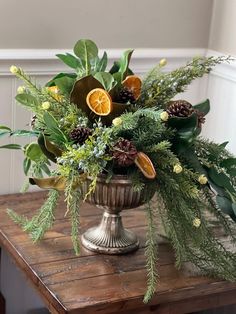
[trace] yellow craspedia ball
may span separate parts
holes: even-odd
[[[174,164],[173,171],[174,173],[178,174],[182,172],[183,170],[182,166],[180,164],[176,164],[175,166]]]
[[[161,120],[163,121],[167,121],[169,118],[169,113],[168,115],[167,111],[163,111],[160,115]]]
[[[112,120],[112,124],[115,126],[118,126],[122,124],[122,119],[119,117],[116,118]]]
[[[42,105],[42,109],[44,110],[48,110],[50,107],[50,102],[46,101],[47,102],[43,102]]]
[[[20,94],[24,93],[26,89],[25,86],[19,86],[17,89],[17,93]]]
[[[198,182],[203,185],[207,183],[208,181],[207,177],[206,176],[202,174],[202,176],[201,174],[198,178]]]
[[[195,228],[199,228],[201,225],[201,220],[199,218],[195,218],[193,221],[193,225]]]
[[[167,64],[167,60],[164,58],[160,60],[159,64],[162,68],[163,67]]]
[[[19,73],[17,72],[19,71],[18,67],[17,67],[14,65],[13,64],[10,68],[10,72],[13,74]]]

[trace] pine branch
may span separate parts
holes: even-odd
[[[147,268],[147,290],[143,299],[144,303],[148,303],[153,296],[154,295],[159,276],[158,277],[157,266],[157,259],[158,261],[157,252],[157,243],[156,234],[157,236],[156,230],[155,215],[151,206],[150,202],[147,203],[146,212],[146,216],[147,218],[148,228],[146,246],[145,254],[147,259],[146,270]]]

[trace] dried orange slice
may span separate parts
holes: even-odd
[[[59,86],[50,86],[52,87],[47,87],[47,89],[54,98],[58,101],[59,101],[61,100],[63,96],[61,94],[60,96],[60,91],[58,87]]]
[[[133,93],[135,99],[137,100],[140,96],[141,92],[141,88],[142,82],[140,78],[138,76],[134,75],[130,75],[129,77],[128,75],[122,83],[122,86],[126,87],[127,89]]]
[[[108,92],[101,88],[95,88],[88,93],[86,99],[87,104],[92,111],[98,115],[102,116],[106,116],[110,114],[112,110],[112,100]]]
[[[135,163],[137,166],[141,171],[146,178],[150,179],[154,179],[156,176],[156,172],[151,160],[150,159],[146,154],[142,152],[138,152],[137,156],[135,160]]]

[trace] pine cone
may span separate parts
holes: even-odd
[[[176,116],[177,117],[188,117],[195,111],[191,104],[188,102],[184,100],[177,100],[175,101],[170,101],[168,104],[167,110],[166,110],[170,117]]]
[[[118,165],[119,166],[123,167],[127,167],[133,164],[135,159],[137,156],[137,152],[136,148],[132,142],[128,140],[124,139],[120,139],[114,146],[112,151],[112,155],[114,160]]]
[[[123,87],[120,92],[118,98],[121,103],[128,103],[128,102],[132,104],[134,104],[136,100],[135,99],[134,95],[132,91],[125,87]]]
[[[36,115],[33,115],[30,122],[30,126],[32,127],[33,130],[35,127],[35,123],[37,118]]]
[[[90,129],[86,127],[77,127],[71,131],[69,135],[71,140],[72,140],[77,144],[81,145],[84,144],[84,143],[92,133],[91,129]]]

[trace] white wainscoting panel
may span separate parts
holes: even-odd
[[[47,81],[54,75],[62,71],[68,71],[68,68],[55,58],[55,54],[65,52],[60,50],[0,50],[0,125],[3,124],[9,125],[12,129],[27,128],[30,120],[31,114],[17,105],[14,98],[16,94],[17,87],[21,84],[9,71],[9,67],[14,64],[23,68],[28,74],[32,75],[39,84],[43,84]],[[136,49],[133,55],[131,66],[135,73],[142,76],[163,58],[167,58],[168,62],[165,70],[170,71],[187,62],[197,55],[205,56],[208,52],[204,49]],[[221,88],[225,85],[227,95],[232,94],[231,89],[235,87],[233,83],[229,83],[226,77],[221,78],[211,75],[209,82],[207,77],[196,80],[183,95],[178,95],[178,98],[183,98],[189,101],[193,104],[205,99],[207,95],[214,100],[215,105],[211,118],[210,126],[203,132],[213,138],[220,139],[227,135],[234,136],[229,125],[220,138],[219,136],[219,128],[223,128],[222,124],[215,127],[214,123],[216,112],[216,108],[219,106],[220,98],[225,97],[222,92],[217,99],[214,89],[219,84]],[[6,151],[0,150],[0,194],[19,192],[21,186],[25,179],[22,168],[22,163],[23,157],[20,151]],[[123,49],[106,49],[111,64],[120,57]],[[11,141],[19,143],[27,143],[27,140],[11,139]],[[0,145],[7,143],[10,139],[0,138]],[[233,100],[231,99],[230,106],[232,107]],[[216,82],[220,79],[224,81]]]

